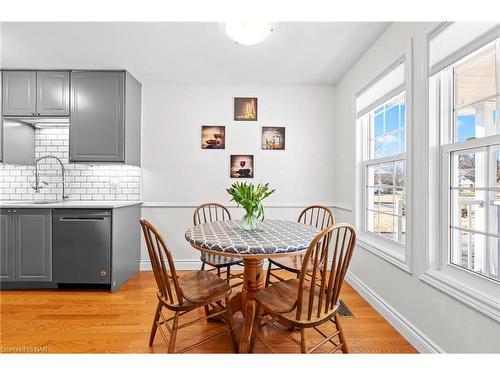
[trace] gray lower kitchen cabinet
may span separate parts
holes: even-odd
[[[1,238],[0,242],[1,248],[0,254],[1,272],[0,281],[33,282],[50,282],[52,278],[52,215],[50,209],[3,209],[0,211],[1,223]]]
[[[52,211],[49,209],[19,209],[18,212],[18,224],[15,230],[15,258],[14,262],[15,266],[15,281],[52,281]]]
[[[36,71],[3,71],[2,88],[2,112],[4,116],[34,116],[36,113]]]
[[[37,116],[69,116],[70,106],[69,107],[70,87],[70,76],[68,71],[39,71],[37,74]]]
[[[14,247],[13,243],[14,235],[14,226],[12,210],[8,209],[0,209],[0,281],[14,281]]]
[[[133,204],[124,206],[102,208],[0,208],[0,289],[53,288],[64,287],[68,285],[100,285],[104,288],[114,291],[118,289],[140,269],[140,247],[141,235],[138,223],[140,216],[140,204]]]
[[[69,155],[70,162],[117,162],[140,166],[140,146],[141,106],[141,85],[126,71],[71,71],[71,103]]]

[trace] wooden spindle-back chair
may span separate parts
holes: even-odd
[[[228,323],[228,328],[202,341],[189,346],[179,351],[182,353],[202,344],[227,332],[231,335],[234,349],[237,353],[237,346],[234,334],[232,314],[229,309],[229,296],[232,290],[224,280],[208,271],[197,271],[178,276],[171,253],[162,236],[154,226],[145,219],[141,219],[140,221],[158,290],[157,292],[158,302],[150,335],[149,346],[152,346],[158,329],[167,344],[169,353],[174,353],[178,330],[193,324],[201,320],[222,315]],[[216,303],[220,307],[215,313],[180,325],[179,318],[186,313],[195,309]],[[168,318],[164,315],[163,309],[173,312],[175,316]],[[220,301],[225,300],[225,307]],[[168,324],[173,320],[172,327]]]
[[[268,266],[265,285],[266,287],[273,283],[273,279],[280,281],[284,281],[284,278],[277,274],[275,271],[280,270],[285,270],[294,274],[298,278],[301,270],[304,257],[302,253],[301,255],[292,255],[288,257],[271,259],[268,259]],[[314,205],[306,208],[301,212],[298,218],[298,222],[306,225],[313,226],[321,230],[331,225],[335,224],[335,218],[331,210],[324,206],[318,205]]]
[[[200,258],[202,262],[201,270],[205,270],[206,266],[213,267],[213,270],[217,270],[217,275],[222,277],[224,275],[227,282],[230,284],[231,280],[239,279],[239,281],[231,284],[232,287],[236,287],[242,284],[242,273],[231,273],[231,266],[242,265],[242,259],[226,257],[205,252],[202,252]],[[205,203],[196,208],[193,215],[193,222],[195,226],[200,224],[223,220],[231,220],[231,216],[229,210],[224,205],[217,203]]]
[[[340,322],[337,315],[339,297],[344,278],[352,256],[355,245],[356,235],[354,228],[348,224],[340,224],[326,227],[314,238],[305,254],[303,263],[299,278],[278,282],[273,285],[258,292],[256,296],[257,303],[254,327],[258,326],[259,319],[275,328],[301,346],[302,353],[311,353],[327,342],[333,345],[331,353],[340,350],[344,353],[349,352]],[[322,340],[311,348],[307,347],[305,332],[305,328],[313,328],[323,336]],[[274,323],[279,321],[301,330],[301,341],[295,338]],[[326,333],[320,330],[320,325],[329,322],[333,323],[334,329],[333,333]],[[255,342],[255,327],[252,335],[251,350]],[[259,316],[259,310],[264,312],[263,316]],[[308,271],[311,264],[313,269]],[[266,318],[267,314],[271,318]]]

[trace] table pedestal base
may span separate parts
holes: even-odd
[[[239,353],[248,353],[250,346],[251,335],[253,327],[254,318],[256,310],[256,304],[255,297],[256,293],[264,287],[264,280],[263,259],[255,258],[250,258],[244,257],[244,279],[242,291],[236,294],[230,301],[230,307],[233,314],[238,311],[242,312],[244,320],[244,323],[239,343]]]

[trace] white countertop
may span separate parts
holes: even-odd
[[[70,200],[64,201],[48,201],[51,203],[36,203],[37,201],[30,200],[24,201],[5,200],[0,202],[0,208],[112,208],[117,208],[136,205],[139,205],[143,202],[139,201],[74,201]]]

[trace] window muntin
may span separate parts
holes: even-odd
[[[498,152],[498,146],[485,146],[462,151],[452,152],[450,161],[452,168],[450,191],[451,210],[450,225],[450,263],[494,279],[500,280],[499,269],[499,261],[500,249],[498,239],[500,239],[500,211],[497,200],[500,195],[500,188],[498,184],[498,176],[500,165],[500,156]]]
[[[479,49],[436,75],[441,81],[441,116],[444,120],[442,131],[442,158],[449,161],[450,178],[444,187],[448,190],[449,198],[448,227],[448,263],[494,280],[500,280],[500,148],[500,120],[498,115],[500,106],[500,74],[499,70],[500,42],[496,40]],[[446,96],[452,98],[447,106]]]
[[[405,169],[405,162],[398,161],[389,163],[377,164],[368,167],[368,183],[373,185],[367,185],[366,220],[365,227],[367,231],[404,244],[406,232],[406,198],[404,181]]]
[[[370,129],[369,150],[368,158],[371,159],[396,155],[405,153],[406,143],[406,131],[405,94],[404,92],[392,98],[371,112],[369,114]]]
[[[405,244],[406,230],[406,162],[405,158],[406,142],[406,96],[404,90],[363,116],[360,122],[365,127],[364,132],[367,136],[365,140],[365,149],[363,166],[365,177],[365,192],[364,229],[368,232],[401,244]]]

